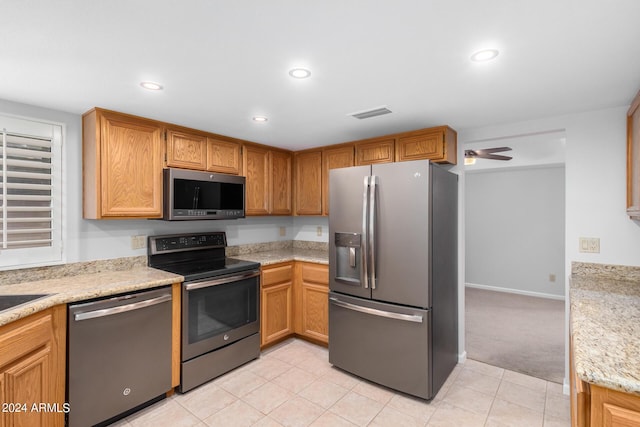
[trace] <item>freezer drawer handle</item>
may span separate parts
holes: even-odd
[[[185,290],[189,291],[203,288],[217,285],[224,284],[260,276],[260,270],[252,270],[248,272],[243,274],[228,276],[224,276],[221,278],[199,282],[195,282],[184,286]]]
[[[165,294],[158,297],[134,303],[110,308],[97,310],[74,314],[74,320],[77,321],[86,320],[96,318],[122,313],[139,309],[163,303],[172,300],[171,294]]]
[[[406,321],[418,323],[423,323],[423,317],[419,315],[415,315],[403,314],[385,311],[361,306],[341,301],[335,298],[331,297],[330,301],[336,305],[344,308],[376,316]]]

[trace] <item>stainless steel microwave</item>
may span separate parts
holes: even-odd
[[[181,169],[170,168],[163,171],[164,196],[163,215],[163,220],[195,220],[218,219],[233,219],[245,217],[245,177],[239,176]]]

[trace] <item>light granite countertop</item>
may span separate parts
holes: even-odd
[[[635,277],[625,277],[597,274],[580,276],[575,274],[576,268],[570,280],[571,330],[573,341],[573,351],[576,374],[583,380],[592,384],[637,395],[640,395],[640,281]]]
[[[50,279],[30,281],[14,284],[0,286],[0,295],[33,294],[49,294],[47,296],[0,312],[0,326],[53,306],[101,297],[173,284],[184,280],[183,276],[178,275],[147,267],[137,267],[132,269],[117,271],[107,271],[95,273],[73,275],[64,277]]]
[[[285,248],[281,249],[277,249],[236,255],[232,257],[248,261],[258,262],[262,265],[268,265],[290,261],[302,261],[323,264],[328,264],[328,252],[326,251],[312,249],[294,248]]]

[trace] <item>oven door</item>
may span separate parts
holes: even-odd
[[[183,362],[205,353],[225,346],[248,336],[259,332],[259,279],[260,273],[258,269],[199,281],[185,282],[183,286],[182,297],[182,358]]]

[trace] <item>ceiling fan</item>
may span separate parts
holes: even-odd
[[[479,158],[495,160],[511,160],[513,157],[503,155],[495,154],[493,153],[508,151],[513,150],[509,147],[494,147],[496,148],[479,149],[473,150],[469,149],[464,151],[465,157],[465,163],[467,163],[466,160],[469,159],[469,160]]]

